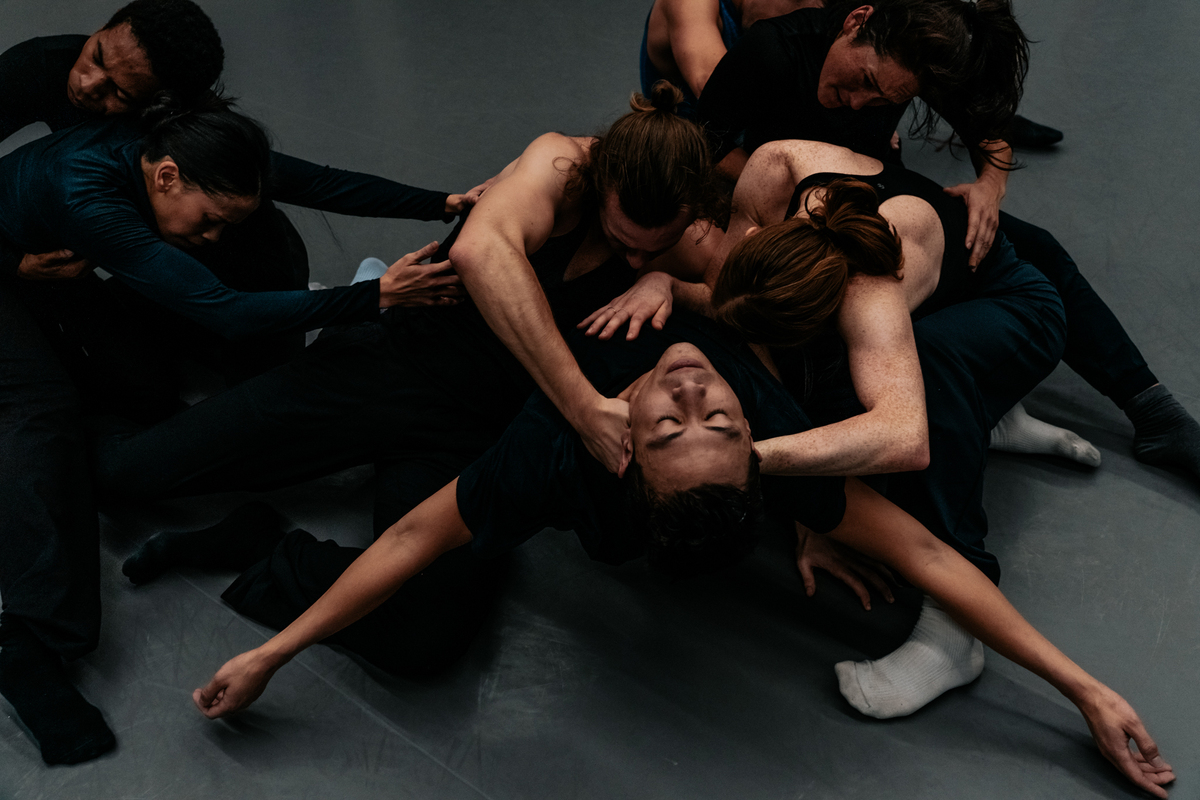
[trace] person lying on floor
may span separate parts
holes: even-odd
[[[186,567],[198,558],[246,569],[223,596],[240,612],[284,630],[266,643],[228,661],[192,698],[205,716],[214,719],[247,707],[260,695],[275,672],[309,645],[326,640],[349,647],[383,668],[408,661],[405,651],[422,652],[448,635],[442,627],[419,619],[437,619],[443,610],[423,603],[428,593],[408,594],[408,585],[427,579],[442,554],[467,545],[483,556],[499,556],[547,527],[575,531],[590,557],[616,564],[645,553],[655,566],[682,576],[730,564],[753,549],[763,512],[794,519],[889,566],[931,597],[941,616],[923,616],[901,657],[880,661],[877,681],[862,684],[866,704],[887,713],[975,679],[980,669],[979,648],[941,620],[953,617],[995,650],[1047,679],[1081,709],[1103,754],[1133,782],[1163,798],[1174,776],[1133,710],[1117,694],[1078,667],[1035,631],[982,573],[909,516],[855,478],[760,476],[752,430],[766,438],[808,428],[803,412],[749,349],[709,320],[683,312],[664,331],[648,331],[635,342],[572,341],[580,364],[603,392],[617,392],[630,403],[630,428],[623,441],[621,477],[607,472],[543,395],[535,394],[498,443],[458,477],[387,530],[366,551],[317,542],[306,532],[283,533],[276,525],[242,530],[216,542],[211,532],[163,534],[146,545],[163,564]],[[273,542],[276,548],[267,558],[247,566],[250,551],[261,552]],[[328,587],[309,608],[303,590],[314,593]],[[337,552],[337,569],[323,568]]]

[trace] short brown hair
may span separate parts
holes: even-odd
[[[851,277],[860,272],[872,275],[891,275],[899,279],[903,258],[900,238],[878,212],[878,198],[872,186],[855,179],[839,178],[826,185],[824,200],[810,208],[806,201],[807,218],[793,218],[765,228],[740,242],[731,251],[714,286],[712,301],[715,318],[737,329],[749,342],[771,346],[800,346],[813,338],[827,323],[840,306]]]
[[[586,163],[577,167],[568,184],[568,191],[594,191],[600,197],[615,191],[620,209],[632,221],[645,228],[661,227],[673,221],[684,207],[690,209],[697,219],[712,219],[723,225],[728,215],[728,198],[714,172],[709,146],[700,126],[675,114],[675,107],[684,99],[680,90],[668,81],[662,79],[653,86],[650,99],[639,93],[632,94],[631,109],[594,141]]]

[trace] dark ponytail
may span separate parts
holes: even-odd
[[[1002,139],[1018,107],[1028,66],[1028,41],[1014,17],[1010,0],[877,0],[871,4],[874,11],[858,31],[857,43],[870,44],[877,53],[892,59],[917,77],[924,108],[915,115],[910,134],[929,138],[935,130],[938,115],[948,120],[972,154],[1000,168],[1012,168],[979,144],[985,141]],[[857,0],[838,0],[831,12],[839,24],[860,4]]]
[[[191,103],[181,103],[171,92],[161,92],[140,117],[144,132],[140,154],[153,164],[168,156],[175,162],[184,180],[210,195],[245,196],[260,196],[269,182],[271,158],[269,140],[262,128],[253,120],[233,110],[233,102],[212,92],[205,93]]]
[[[634,92],[630,101],[631,111],[621,117],[593,142],[587,162],[576,169],[567,186],[569,192],[592,191],[601,196],[614,191],[622,212],[641,227],[652,228],[669,224],[685,206],[699,219],[715,220],[723,226],[728,218],[728,198],[714,171],[708,144],[700,126],[675,114],[676,108],[683,100],[682,92],[667,80],[660,80],[653,86],[649,97]]]
[[[839,178],[826,185],[823,201],[806,202],[807,218],[792,218],[766,228],[742,240],[732,249],[713,288],[712,303],[715,318],[739,331],[751,343],[783,347],[803,345],[818,334],[839,309],[852,276],[861,273],[897,277],[903,265],[902,241],[878,212],[878,198],[872,186],[852,178]]]

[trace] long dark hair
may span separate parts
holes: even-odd
[[[652,87],[650,99],[636,92],[630,100],[631,110],[613,123],[607,131],[594,140],[586,164],[576,167],[567,187],[568,192],[593,191],[599,196],[615,191],[622,212],[640,226],[650,228],[663,226],[675,219],[681,208],[687,207],[699,219],[712,219],[723,225],[728,216],[728,200],[714,171],[709,146],[700,126],[675,114],[675,109],[683,99],[682,92],[667,80],[661,80]]]
[[[180,103],[172,93],[162,92],[141,116],[144,133],[141,145],[141,155],[152,163],[169,156],[177,165],[183,179],[208,194],[235,196],[260,196],[269,183],[271,159],[269,138],[257,122],[233,110],[233,101],[210,92],[187,104]]]
[[[843,19],[858,6],[871,5],[874,11],[859,30],[856,42],[871,45],[878,54],[891,58],[918,78],[923,109],[915,117],[910,133],[929,138],[935,129],[938,114],[949,122],[972,154],[1004,170],[1012,166],[1000,160],[981,142],[1002,139],[1018,107],[1028,66],[1029,42],[1014,17],[1010,0],[877,0],[868,4],[852,0],[838,0],[830,4],[832,19]]]

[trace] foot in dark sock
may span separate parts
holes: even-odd
[[[1200,425],[1163,385],[1157,384],[1137,395],[1125,406],[1124,411],[1134,425],[1134,455],[1140,461],[1150,465],[1180,468],[1190,473],[1193,478],[1200,479]]]
[[[88,703],[67,678],[61,658],[43,644],[20,622],[7,618],[0,626],[0,691],[38,742],[43,760],[48,764],[75,764],[95,758],[114,748],[116,741],[98,709]]]
[[[214,526],[198,531],[166,532],[155,535],[123,563],[122,571],[135,584],[147,583],[171,568],[186,567],[243,570],[268,555],[284,534],[282,527],[284,520],[272,507],[261,501],[254,501],[239,508]]]
[[[1063,139],[1063,133],[1051,127],[1034,122],[1020,115],[1015,115],[1004,137],[1004,141],[1012,147],[1024,149],[1044,149],[1052,147]]]

